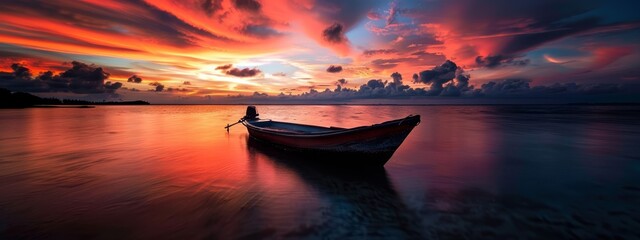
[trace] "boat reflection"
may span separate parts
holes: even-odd
[[[420,218],[407,208],[393,187],[384,168],[371,168],[365,169],[342,165],[326,164],[321,161],[320,157],[308,154],[292,153],[276,148],[248,137],[247,144],[250,162],[257,163],[256,159],[268,159],[277,167],[281,167],[295,173],[306,184],[316,191],[320,197],[319,201],[324,205],[321,210],[320,218],[313,221],[319,223],[309,227],[294,237],[305,237],[316,236],[335,239],[359,237],[374,238],[384,237],[405,238],[421,238]]]

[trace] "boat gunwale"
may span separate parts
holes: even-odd
[[[287,137],[307,138],[322,137],[338,135],[345,134],[349,134],[355,132],[380,128],[395,124],[402,125],[405,121],[413,119],[417,119],[416,123],[411,125],[418,125],[420,122],[420,115],[410,115],[406,117],[383,122],[367,126],[362,126],[351,128],[337,128],[333,131],[313,133],[298,133],[282,131],[276,131],[268,128],[255,126],[249,121],[243,121],[242,124],[251,129],[262,132],[275,135]],[[331,127],[326,127],[303,124],[281,122],[279,123],[283,123],[320,128],[331,129]],[[268,120],[273,122],[277,122],[279,121]]]

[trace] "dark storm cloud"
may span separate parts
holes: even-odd
[[[122,83],[116,82],[104,82],[108,78],[110,74],[106,72],[103,68],[83,63],[73,60],[71,68],[63,72],[58,75],[54,75],[53,71],[46,71],[33,78],[31,72],[27,67],[17,63],[11,65],[13,72],[0,72],[0,86],[14,91],[35,92],[68,92],[84,94],[103,93],[113,93],[118,89],[122,87]]]
[[[104,92],[104,80],[109,77],[109,73],[105,72],[102,67],[97,67],[93,65],[89,65],[76,61],[72,61],[72,68],[59,75],[64,78],[70,79],[69,87],[72,92],[77,93],[99,93]]]
[[[233,2],[236,8],[243,10],[249,11],[256,12],[260,11],[262,6],[260,2],[256,0],[233,0]]]
[[[455,76],[456,71],[459,67],[453,62],[448,60],[441,65],[437,66],[430,70],[426,70],[419,73],[419,77],[417,80],[413,80],[417,83],[432,84],[442,84],[446,82],[451,81]]]
[[[336,65],[330,65],[326,70],[327,72],[332,73],[337,73],[342,71],[343,70],[342,66]]]
[[[25,67],[20,64],[16,63],[15,63],[11,65],[11,68],[14,72],[14,76],[17,78],[23,79],[27,79],[31,78],[32,74],[29,69]]]
[[[132,76],[128,78],[127,82],[140,83],[142,82],[142,78],[140,78],[140,77],[136,75],[132,75]]]
[[[345,79],[338,79],[336,83],[338,85],[344,85],[348,83],[349,82]]]
[[[225,72],[225,74],[234,76],[239,77],[252,77],[257,75],[261,73],[261,72],[259,69],[255,68],[249,69],[251,68],[245,68],[241,69],[235,68],[233,68]]]
[[[473,87],[469,86],[470,75],[466,74],[463,69],[459,67],[453,62],[447,59],[442,65],[437,66],[430,70],[426,70],[414,75],[413,76],[414,83],[420,83],[429,84],[430,88],[427,94],[435,96],[459,96],[472,89]]]
[[[343,42],[347,39],[344,35],[344,30],[342,25],[338,23],[334,23],[334,24],[328,27],[324,30],[323,31],[322,35],[325,40],[329,42],[335,43],[339,43]]]
[[[489,56],[485,57],[481,56],[477,56],[475,60],[476,64],[480,67],[494,68],[497,67],[506,65],[517,66],[524,66],[529,64],[531,60],[527,59],[517,59],[513,57],[509,57],[501,55],[496,55],[492,56]]]
[[[215,68],[217,70],[227,70],[229,69],[234,65],[230,64],[225,64],[227,65],[222,65]]]

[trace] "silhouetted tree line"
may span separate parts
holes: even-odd
[[[150,103],[143,101],[123,101],[117,102],[111,101],[97,102],[82,100],[70,99],[44,98],[39,97],[28,93],[20,92],[12,92],[8,89],[0,88],[0,108],[21,108],[30,107],[38,105],[149,105]]]

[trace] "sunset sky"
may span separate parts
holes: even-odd
[[[0,13],[0,87],[46,96],[134,100],[139,99],[160,103],[199,102],[206,103],[227,98],[276,99],[413,99],[513,97],[563,98],[577,96],[587,99],[639,100],[640,66],[640,1],[541,0],[537,1],[493,0],[480,1],[466,0],[370,0],[354,1],[332,0],[185,0],[107,1],[103,0],[53,1],[3,1]]]

